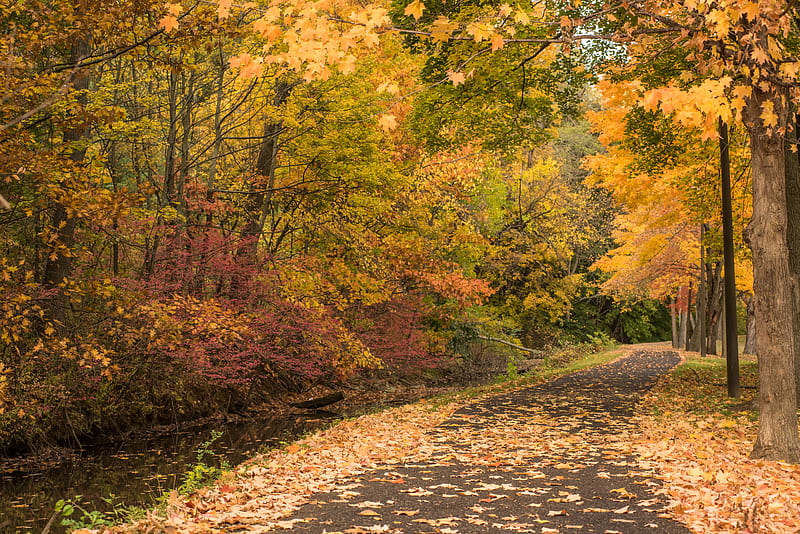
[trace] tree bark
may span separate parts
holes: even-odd
[[[707,312],[708,294],[708,287],[706,281],[706,275],[707,267],[705,253],[705,236],[706,226],[705,223],[700,226],[700,269],[697,311],[698,318],[697,347],[701,357],[705,357],[707,352],[706,340],[708,329],[708,316]]]
[[[748,295],[745,297],[746,303],[746,339],[743,351],[746,354],[756,354],[755,344],[756,332],[754,301],[752,295]]]
[[[753,257],[755,318],[759,326],[756,339],[760,378],[759,399],[760,413],[758,434],[751,457],[786,461],[794,463],[800,462],[800,441],[796,408],[794,339],[793,334],[793,291],[787,241],[787,223],[784,142],[783,138],[765,127],[761,119],[762,103],[771,102],[781,120],[778,126],[786,127],[786,110],[779,95],[767,93],[756,84],[752,84],[752,93],[743,112],[750,136],[753,181],[753,215],[747,230]]]
[[[266,123],[254,168],[256,179],[252,181],[253,193],[248,196],[247,203],[248,219],[242,230],[242,236],[245,241],[245,247],[239,250],[239,255],[248,257],[250,261],[255,261],[257,254],[259,238],[263,233],[266,222],[273,210],[273,201],[275,182],[275,172],[279,149],[279,135],[283,128],[283,124],[280,120]],[[284,104],[290,95],[293,86],[286,82],[280,81],[276,83],[273,105],[278,108]]]
[[[679,336],[678,345],[680,349],[686,349],[687,344],[688,332],[688,301],[685,306],[679,311]],[[682,297],[678,302],[685,302],[688,300]],[[683,287],[681,292],[683,294]]]
[[[717,348],[717,339],[721,338],[720,333],[722,313],[722,279],[721,275],[722,271],[722,262],[717,262],[712,270],[709,265],[707,272],[710,289],[710,303],[708,311],[709,319],[706,346],[707,355],[715,355],[718,353]]]
[[[789,140],[784,140],[786,192],[787,216],[787,243],[789,254],[789,264],[792,277],[793,297],[793,336],[795,355],[795,387],[797,399],[800,399],[800,249],[800,221],[796,220],[800,212],[800,158],[800,154],[797,150],[797,146],[792,144]],[[795,114],[795,127],[798,126]],[[795,128],[795,135],[799,134]]]
[[[672,348],[678,348],[679,343],[678,336],[678,330],[676,308],[676,301],[674,297],[671,297],[670,308],[671,317],[672,337]]]

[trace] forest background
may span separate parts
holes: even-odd
[[[7,205],[0,215],[0,451],[8,453],[247,407],[274,396],[367,374],[444,380],[484,357],[485,342],[538,350],[566,344],[648,341],[673,337],[677,345],[715,349],[723,304],[717,139],[708,131],[717,121],[697,101],[736,111],[730,101],[748,96],[729,82],[685,74],[697,58],[692,50],[662,42],[622,5],[539,3],[524,6],[478,1],[358,6],[345,2],[200,3],[55,1],[17,1],[0,9],[3,94],[0,100],[0,191]],[[752,214],[750,149],[744,129],[734,129],[731,141],[741,320],[755,326],[750,254],[741,235]]]

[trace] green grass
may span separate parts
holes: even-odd
[[[747,415],[752,419],[758,418],[754,400],[757,395],[758,373],[757,364],[753,358],[748,357],[740,359],[740,375],[741,397],[736,400],[727,396],[727,375],[725,359],[714,356],[705,357],[693,356],[680,365],[654,389],[658,399],[651,409],[657,414],[668,406],[699,415],[707,414],[738,415]]]

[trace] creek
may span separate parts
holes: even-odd
[[[126,440],[113,444],[83,449],[78,456],[48,467],[43,465],[33,469],[0,471],[0,534],[27,532],[39,534],[53,514],[58,499],[75,499],[88,511],[97,510],[108,512],[123,505],[150,508],[156,504],[158,497],[180,486],[186,473],[197,460],[197,450],[210,439],[214,430],[222,433],[209,447],[217,457],[234,466],[261,451],[293,439],[306,432],[323,426],[330,418],[294,417],[230,423],[220,422],[153,436]],[[50,534],[65,532],[57,516],[50,529]],[[205,458],[203,462],[212,464],[214,459]]]

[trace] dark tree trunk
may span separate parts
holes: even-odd
[[[58,289],[47,305],[49,316],[61,324],[65,323],[68,300],[60,286],[72,273],[72,257],[71,250],[74,244],[76,221],[65,205],[58,204],[52,207],[51,218],[52,230],[55,234],[54,246],[50,252],[43,271],[43,281],[46,286]],[[76,119],[77,125],[64,131],[64,140],[68,143],[74,143],[71,148],[70,159],[74,165],[73,172],[85,160],[86,149],[80,145],[87,128],[82,119]],[[84,69],[80,69],[73,75],[72,88],[80,93],[75,98],[82,108],[89,101],[85,91],[89,89],[89,73]],[[90,55],[90,45],[88,38],[80,37],[73,43],[70,55],[70,62],[76,64]]]
[[[273,201],[275,182],[275,171],[279,148],[279,135],[284,125],[280,122],[270,122],[265,125],[262,141],[259,148],[254,169],[256,177],[252,182],[253,193],[249,195],[247,204],[248,218],[242,230],[242,235],[245,245],[239,252],[239,256],[254,262],[257,256],[258,241],[264,230],[265,223],[273,210]],[[273,104],[277,108],[285,103],[293,87],[288,82],[277,82]]]
[[[717,262],[712,270],[710,264],[707,269],[708,283],[710,290],[710,303],[708,311],[709,320],[706,344],[706,350],[708,355],[715,355],[718,353],[717,348],[717,340],[721,337],[719,333],[722,317],[722,279],[721,275],[722,271],[722,266],[721,262]]]
[[[797,150],[797,146],[786,140],[784,142],[786,190],[787,218],[787,243],[789,254],[789,264],[792,277],[793,297],[793,333],[795,356],[795,386],[797,398],[800,399],[800,288],[798,284],[800,280],[800,219],[800,170],[800,154]]]
[[[752,452],[752,457],[800,463],[800,441],[796,408],[793,302],[794,290],[792,286],[787,239],[786,185],[784,139],[776,133],[771,132],[761,123],[762,104],[770,101],[781,119],[779,126],[786,126],[786,111],[779,96],[788,100],[787,95],[776,95],[765,92],[757,84],[752,84],[752,93],[743,112],[750,136],[753,182],[753,217],[747,229],[753,257],[755,314],[759,327],[756,338],[756,350],[759,361],[759,402],[760,412],[758,436]]]
[[[728,126],[720,119],[719,124],[720,146],[720,170],[721,176],[724,276],[724,314],[725,334],[723,338],[726,358],[727,388],[729,397],[736,398],[740,397],[739,351],[738,346],[737,318],[735,276],[735,257],[733,233],[732,206]]]

